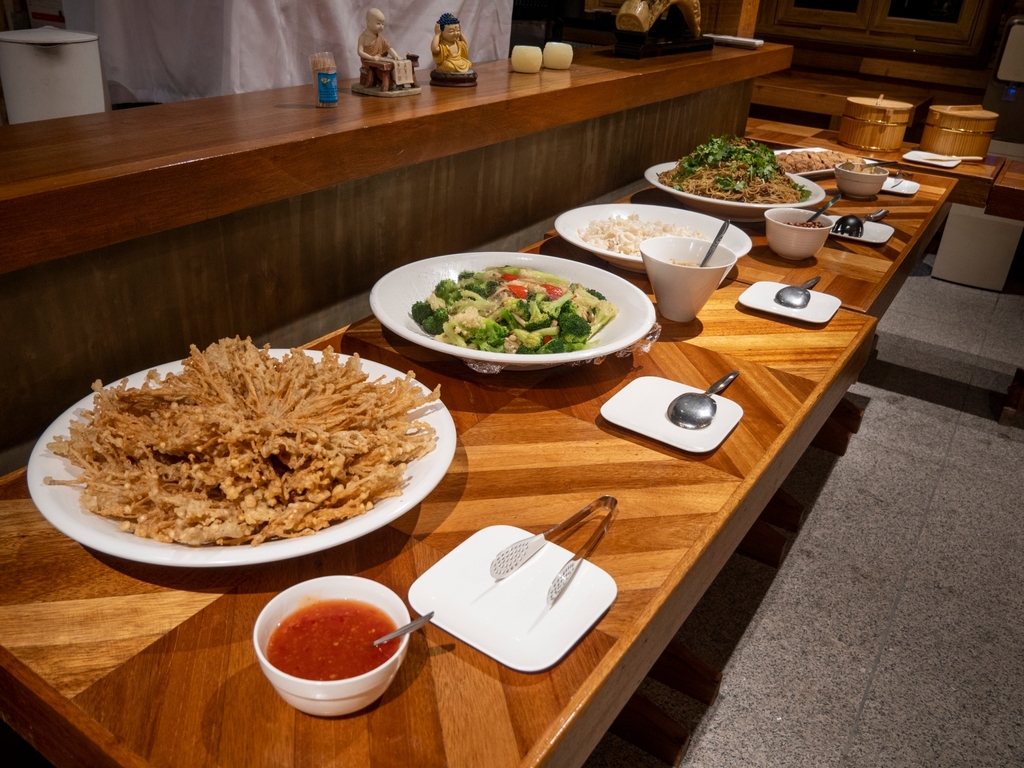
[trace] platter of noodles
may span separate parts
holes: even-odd
[[[426,359],[437,359],[434,353],[457,358],[478,372],[497,373],[503,370],[531,370],[585,362],[627,350],[650,334],[657,318],[652,302],[642,290],[607,270],[579,262],[545,255],[516,252],[477,252],[441,256],[409,263],[383,276],[370,292],[370,304],[374,315],[387,330],[429,351]],[[566,342],[563,351],[550,351],[568,326],[560,313],[569,310],[582,316],[592,331]],[[428,302],[444,317],[436,325],[413,315]],[[445,307],[437,295],[443,284],[454,290]],[[545,319],[529,316],[530,311],[547,312]],[[493,329],[496,339],[483,339],[487,329]],[[515,323],[513,334],[501,329]]]
[[[711,216],[679,208],[651,205],[614,203],[580,207],[563,213],[554,221],[554,228],[562,238],[573,245],[591,252],[608,262],[623,269],[644,273],[645,269],[639,250],[639,243],[648,238],[674,235],[711,241],[724,222]],[[737,227],[730,226],[721,244],[740,256],[749,253],[753,244],[748,235]]]
[[[686,206],[702,213],[730,220],[748,222],[761,221],[766,210],[783,207],[811,207],[824,200],[826,193],[821,187],[806,178],[783,172],[773,151],[763,145],[744,139],[714,137],[677,162],[660,164],[647,169],[644,176],[652,185],[682,200]]]
[[[180,567],[221,567],[278,561],[320,551],[357,539],[390,523],[422,501],[444,477],[455,453],[455,423],[439,397],[407,374],[374,362],[336,353],[261,349],[237,339],[224,339],[202,351],[193,346],[189,358],[135,374],[105,387],[94,383],[93,392],[60,415],[38,440],[30,457],[26,477],[34,504],[55,528],[88,548],[132,561]]]

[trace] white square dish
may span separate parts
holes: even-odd
[[[463,542],[416,580],[408,591],[409,604],[421,615],[434,610],[433,623],[504,665],[522,672],[538,672],[553,666],[590,630],[615,600],[617,589],[614,579],[602,569],[587,560],[582,561],[574,578],[553,606],[547,606],[547,593],[555,576],[574,554],[551,542],[507,578],[497,582],[490,574],[490,563],[503,548],[532,534],[519,528],[500,525],[482,529]]]
[[[867,221],[863,221],[863,233],[861,237],[854,237],[850,235],[840,234],[834,231],[830,232],[830,237],[852,240],[852,241],[875,245],[880,245],[886,243],[895,232],[894,228],[888,225],[877,222]]]
[[[920,188],[920,184],[905,178],[897,179],[893,177],[889,177],[885,181],[881,190],[882,192],[907,196],[911,196],[917,193]]]
[[[787,284],[767,281],[761,281],[752,285],[743,292],[738,299],[741,305],[753,309],[809,323],[826,323],[833,317],[841,305],[841,300],[835,296],[810,290],[811,298],[806,307],[798,309],[783,306],[774,301],[775,294]]]
[[[619,426],[688,452],[705,453],[714,450],[723,442],[739,422],[743,414],[742,406],[718,395],[711,395],[717,405],[717,412],[710,425],[703,429],[695,430],[681,428],[670,421],[667,416],[668,405],[679,395],[688,392],[704,392],[703,388],[694,387],[661,377],[647,376],[632,381],[602,406],[601,413],[604,418]]]

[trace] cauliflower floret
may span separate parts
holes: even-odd
[[[517,351],[521,344],[521,341],[513,333],[504,339],[504,350],[506,353],[513,354]]]
[[[471,329],[483,327],[485,318],[481,315],[476,307],[470,306],[461,312],[456,314],[450,315],[449,320],[459,331],[461,335],[468,335],[466,332]]]

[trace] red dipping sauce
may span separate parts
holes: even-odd
[[[274,667],[292,676],[313,680],[334,680],[354,677],[370,671],[381,665],[397,652],[401,642],[401,637],[375,647],[372,641],[395,630],[397,625],[384,611],[370,604],[354,600],[332,600],[313,603],[287,616],[272,633],[269,639],[266,653],[267,659]]]

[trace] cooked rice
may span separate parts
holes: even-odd
[[[635,213],[625,218],[612,216],[605,220],[595,220],[590,222],[586,229],[578,229],[579,237],[589,244],[602,249],[626,255],[639,256],[639,244],[647,239],[664,236],[680,236],[708,240],[702,233],[684,226],[667,223],[660,220],[641,221],[639,215]]]

